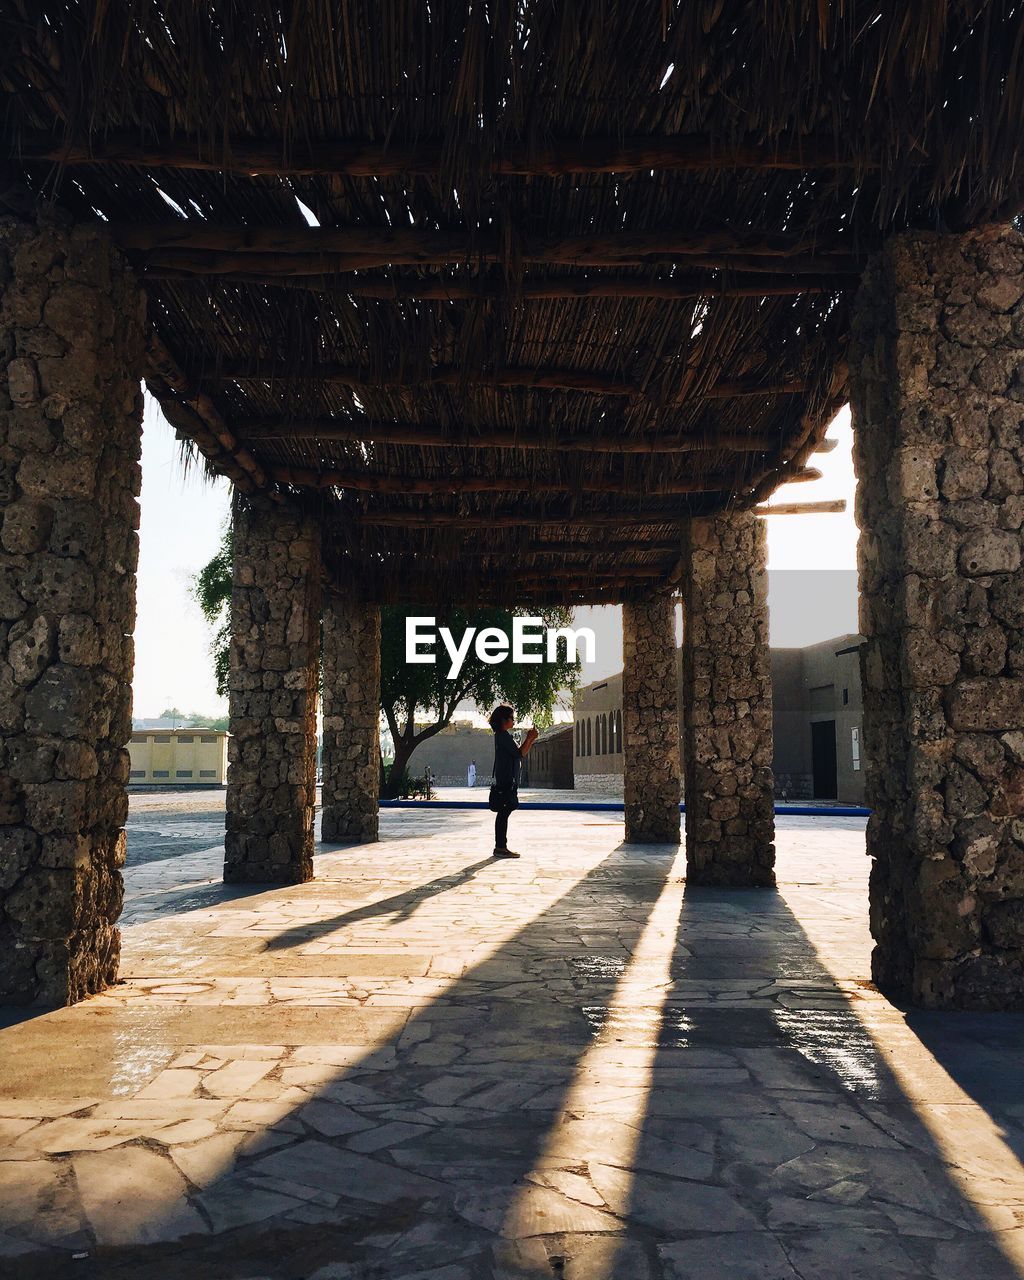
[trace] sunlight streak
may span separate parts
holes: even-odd
[[[599,1112],[616,1121],[601,1154],[600,1165],[610,1171],[603,1183],[614,1188],[609,1210],[623,1220],[628,1209],[633,1166],[638,1151],[650,1093],[665,1003],[671,986],[671,971],[684,895],[685,852],[681,847],[668,873],[667,880],[622,973],[599,1025],[595,1025],[596,1005],[585,1010],[595,1030],[595,1040],[580,1058],[560,1115],[523,1188],[509,1207],[501,1232],[506,1238],[523,1239],[551,1229],[533,1194],[539,1185],[560,1188],[570,1201],[574,1198],[566,1183],[581,1158],[575,1139],[567,1141],[561,1125]],[[616,1270],[614,1243],[588,1274],[588,1280],[613,1280]],[[533,1274],[550,1278],[550,1271],[537,1268]],[[628,1047],[623,1044],[623,1027],[629,1027]],[[614,1099],[614,1116],[607,1111],[608,1099]]]
[[[414,980],[416,1004],[410,1006],[409,983],[399,979],[393,994],[384,990],[357,998],[347,995],[352,980],[278,976],[256,980],[274,1007],[362,1007],[373,1010],[375,1033],[356,1043],[301,1046],[285,1061],[281,1047],[257,1045],[173,1044],[166,1039],[167,1009],[226,1008],[253,1001],[252,978],[233,989],[230,979],[212,978],[203,992],[185,974],[158,982],[137,978],[91,998],[82,1008],[94,1012],[133,1006],[131,1036],[115,1036],[108,1054],[110,1099],[87,1117],[70,1112],[50,1122],[62,1152],[145,1138],[158,1144],[182,1126],[221,1125],[229,1112],[233,1127],[180,1149],[192,1190],[187,1199],[180,1179],[148,1151],[126,1147],[123,1176],[112,1177],[108,1209],[99,1197],[92,1210],[105,1243],[174,1239],[203,1229],[190,1200],[228,1188],[237,1160],[276,1143],[307,1110],[344,1095],[347,1075],[393,1055],[394,1047],[420,1038],[432,1006],[457,993],[467,977],[579,886],[609,855],[605,848],[554,876],[527,875],[515,883],[524,912],[490,921],[450,964],[435,956],[429,975]],[[347,917],[321,917],[302,889],[271,889],[221,915],[216,902],[181,919],[179,956],[192,945],[201,956],[207,938],[273,938],[293,928],[292,954],[315,958],[328,948],[372,955],[378,947],[382,915],[402,934],[397,945],[413,947],[453,920],[479,915],[479,879],[493,868],[495,885],[507,884],[507,871],[490,859],[466,867],[451,857],[452,869],[438,879],[444,894],[431,893],[432,885],[410,884],[394,905],[382,891]],[[4,1194],[30,1196],[33,1187],[16,1176],[35,1172],[33,1161],[13,1162]],[[318,861],[320,884],[346,873],[346,856],[327,854]],[[99,1185],[99,1156],[89,1149],[75,1157],[75,1166]],[[176,879],[172,889],[134,895],[135,900],[207,885]],[[201,914],[219,927],[197,936],[193,931]],[[268,1090],[264,1081],[277,1070],[283,1090]],[[144,932],[154,925],[150,916],[129,927]],[[381,978],[365,978],[356,985],[380,986]]]
[[[797,901],[787,902],[824,972],[829,974],[846,997],[845,1009],[857,1020],[873,1057],[885,1067],[946,1165],[946,1177],[991,1233],[991,1239],[1024,1278],[1024,1166],[987,1110],[961,1087],[913,1029],[912,1018],[872,992],[873,998],[857,998],[837,971],[836,920],[802,909]],[[830,1045],[823,1054],[820,1045],[794,1029],[790,1041],[806,1058],[822,1061],[851,1086],[867,1084],[857,1063],[866,1055],[858,1051],[857,1036],[847,1036],[845,1046]],[[849,1060],[844,1062],[829,1056],[831,1052]],[[894,1134],[903,1142],[906,1135]]]

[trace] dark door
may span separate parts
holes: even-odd
[[[838,794],[837,779],[836,721],[830,720],[811,723],[812,741],[812,762],[814,798],[821,799],[836,799]]]

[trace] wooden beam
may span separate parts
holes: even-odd
[[[658,580],[666,577],[667,570],[660,566],[649,566],[627,567],[614,572],[578,566],[570,570],[557,570],[546,567],[541,571],[525,569],[506,575],[511,583],[534,583],[539,587],[545,586],[548,581],[566,578],[578,580],[579,589],[585,589],[591,581],[603,585],[618,584],[625,585],[632,581],[645,581]]]
[[[195,389],[172,354],[155,331],[150,331],[147,341],[145,378],[151,391],[160,403],[165,416],[181,434],[190,438],[215,467],[226,475],[244,491],[267,488],[269,483],[265,472],[249,451],[238,440],[222,418],[209,396]]]
[[[167,168],[225,173],[240,176],[315,176],[382,177],[440,173],[445,149],[441,139],[382,143],[359,139],[314,141],[234,137],[209,143],[186,140],[141,140],[136,132],[121,131],[79,140],[67,140],[44,134],[24,134],[13,149],[16,159],[43,160],[74,167],[124,165],[154,169]],[[871,171],[879,164],[839,150],[833,139],[810,137],[732,142],[694,135],[544,140],[542,144],[505,142],[494,154],[482,156],[478,167],[499,176],[560,176],[640,172],[655,170],[703,172],[736,168],[757,171],[850,170]]]
[[[542,492],[584,492],[604,494],[666,496],[714,493],[730,490],[737,482],[735,475],[671,480],[655,480],[645,484],[612,478],[596,478],[584,475],[575,480],[503,475],[492,477],[479,476],[426,478],[392,473],[374,474],[361,469],[316,469],[278,466],[269,468],[269,474],[276,483],[302,488],[323,489],[344,489],[381,494],[438,496],[444,494],[490,493],[527,495]],[[818,479],[821,473],[808,469],[808,475],[793,478]]]
[[[510,549],[512,554],[563,560],[570,560],[574,557],[585,556],[589,562],[646,554],[665,556],[679,553],[680,542],[662,540],[654,542],[624,542],[591,544],[553,543],[534,543]],[[452,553],[453,560],[497,559],[507,562],[510,552],[508,547],[475,547],[463,547]],[[620,570],[624,567],[620,562],[608,567]],[[395,554],[418,554],[399,550]],[[580,571],[577,564],[574,571]]]
[[[842,499],[799,503],[797,502],[758,506],[754,508],[755,514],[762,516],[824,514],[829,513],[840,513],[845,511],[847,506],[846,500]]]
[[[833,452],[837,448],[839,441],[835,439],[823,439],[817,443],[813,452],[820,454],[825,454]]]
[[[823,439],[833,419],[848,400],[848,367],[845,359],[839,359],[832,369],[825,385],[816,395],[810,397],[800,418],[799,427],[788,460],[779,467],[769,472],[758,482],[751,496],[753,504],[763,502],[782,484],[791,479],[804,465]]]
[[[617,565],[609,566],[576,564],[572,565],[515,568],[504,565],[501,576],[508,580],[530,579],[541,583],[554,578],[578,578],[585,582],[592,579],[623,578],[631,577],[641,579],[662,578],[666,571],[663,565]],[[381,573],[416,574],[423,573],[426,568],[421,558],[419,562],[388,561],[380,562],[351,562],[351,568],[358,573],[368,574]],[[467,566],[460,565],[459,557],[453,557],[440,572],[449,573],[453,570],[462,570],[474,576],[487,576],[492,572],[477,565]],[[438,573],[436,562],[432,562],[430,567],[431,577]]]
[[[471,372],[460,366],[435,366],[418,377],[411,373],[391,372],[375,374],[367,367],[325,362],[306,370],[280,369],[247,361],[227,361],[193,372],[197,383],[258,381],[283,385],[291,383],[318,383],[367,390],[392,387],[481,385],[495,388],[510,387],[571,391],[614,396],[634,396],[644,394],[645,388],[637,381],[603,372],[545,367],[509,367],[487,372]],[[803,394],[807,385],[805,379],[789,378],[773,383],[747,378],[720,382],[702,391],[687,394],[678,401],[703,399],[722,400],[740,397],[765,397]]]
[[[320,290],[326,280],[343,279],[351,273],[381,267],[418,265],[459,266],[460,260],[438,257],[436,261],[425,259],[422,250],[399,255],[398,251],[354,254],[304,253],[282,254],[165,249],[141,255],[135,266],[144,280],[221,279],[233,282],[291,285]],[[855,288],[861,271],[860,260],[848,254],[801,254],[783,258],[733,253],[709,253],[686,256],[678,254],[651,255],[648,259],[607,257],[588,264],[593,267],[623,268],[685,261],[687,269],[740,272],[748,274],[786,275],[835,280],[834,288]],[[501,259],[477,256],[460,264],[473,266]],[[553,265],[588,265],[583,259]],[[613,292],[604,296],[621,296]]]
[[[347,297],[391,301],[413,300],[436,301],[484,301],[503,298],[511,302],[559,299],[655,299],[667,301],[692,300],[699,298],[755,298],[831,294],[857,286],[856,275],[734,274],[720,280],[690,274],[652,280],[644,276],[606,278],[580,274],[518,281],[485,279],[461,281],[407,275],[389,278],[371,277],[358,273],[318,273],[299,275],[232,271],[215,276],[231,284],[323,292]],[[141,273],[143,280],[194,282],[207,286],[212,276],[176,267],[147,265]]]
[[[440,512],[418,512],[372,511],[355,513],[351,518],[354,527],[389,527],[433,529],[446,528],[486,530],[490,529],[528,527],[536,528],[552,526],[579,528],[620,528],[680,525],[689,519],[691,513],[685,509],[652,512],[634,509],[629,512],[602,513],[540,512],[534,509],[480,516],[469,516]]]
[[[597,543],[588,543],[536,540],[526,546],[525,553],[532,555],[569,555],[610,556],[628,554],[649,554],[668,555],[680,551],[679,540],[665,541],[610,541],[604,539]],[[507,555],[507,550],[499,551],[479,551],[483,555]],[[459,550],[459,555],[478,554],[475,550]]]
[[[506,561],[510,554],[562,558],[585,556],[590,559],[642,555],[666,555],[679,554],[680,540],[611,540],[604,538],[596,542],[545,540],[534,540],[521,544],[493,546],[481,545],[480,539],[473,537],[470,545],[460,546],[452,552],[453,560],[497,558]],[[331,531],[328,526],[325,537],[334,545],[335,553],[360,554],[361,548],[345,539],[331,539]],[[428,553],[420,548],[407,546],[392,546],[387,553],[402,557],[425,557]]]
[[[409,227],[314,227],[221,225],[182,219],[160,223],[110,222],[102,226],[124,249],[147,254],[155,264],[175,266],[174,253],[184,253],[210,273],[222,265],[236,270],[259,269],[263,256],[288,267],[287,258],[296,254],[312,269],[325,270],[324,255],[335,255],[342,269],[355,270],[377,266],[504,262],[509,253],[501,237],[489,230],[447,231]],[[704,255],[739,255],[776,259],[774,270],[785,269],[786,258],[820,255],[856,262],[849,240],[842,237],[820,238],[808,233],[718,230],[698,232],[673,227],[650,231],[614,231],[572,236],[523,236],[514,245],[518,261],[551,265],[625,266]]]
[[[456,435],[443,428],[428,425],[361,422],[336,417],[294,422],[262,418],[245,422],[236,429],[248,441],[308,439],[428,447],[537,450],[564,453],[583,453],[646,454],[712,452],[723,450],[738,452],[764,452],[778,446],[779,439],[732,433],[710,436],[680,435],[676,434],[631,436],[625,433],[608,432],[588,435],[548,436],[525,433],[512,429],[488,428],[477,433]],[[798,394],[796,381],[786,384],[787,391],[761,389],[764,394]],[[721,394],[705,398],[723,399]]]

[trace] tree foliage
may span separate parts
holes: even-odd
[[[207,622],[214,630],[211,650],[217,694],[227,697],[230,647],[230,604],[232,584],[233,539],[230,521],[226,527],[217,551],[211,559],[193,578],[192,587],[193,593]]]
[[[405,662],[405,624],[408,615],[422,615],[422,610],[387,606],[382,609],[381,707],[394,743],[394,755],[381,786],[386,795],[406,771],[415,748],[447,727],[460,704],[469,701],[485,712],[503,701],[514,707],[519,719],[532,718],[539,729],[550,725],[560,696],[576,687],[580,663],[566,661],[564,641],[560,643],[556,661],[531,664],[514,663],[510,656],[497,663],[483,663],[471,646],[458,677],[449,681],[447,656],[439,642],[438,659],[434,664],[410,664]],[[193,579],[192,591],[214,635],[211,648],[218,694],[226,697],[228,684],[232,569],[232,533],[229,525],[214,556]],[[438,626],[447,626],[458,640],[466,628],[496,627],[511,636],[514,616],[536,616],[544,627],[571,627],[573,610],[562,607],[531,611],[490,608],[469,609],[449,608],[437,615]]]
[[[471,646],[457,679],[446,678],[449,666],[444,648],[438,643],[438,660],[432,664],[410,664],[405,662],[405,628],[408,615],[421,616],[423,610],[386,606],[382,610],[381,704],[394,744],[394,755],[382,792],[388,795],[406,768],[415,748],[448,726],[459,704],[469,700],[485,713],[498,703],[509,703],[520,719],[532,717],[539,728],[550,726],[560,695],[576,687],[580,663],[566,661],[564,642],[560,642],[557,660],[532,664],[514,663],[510,655],[497,663],[483,663]],[[561,607],[534,611],[491,608],[466,609],[450,608],[436,615],[438,626],[447,626],[458,641],[466,628],[496,627],[511,637],[514,616],[538,617],[544,627],[571,627],[572,609]]]

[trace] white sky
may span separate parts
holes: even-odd
[[[209,650],[211,634],[189,590],[189,579],[211,558],[217,547],[229,508],[229,485],[222,479],[210,483],[195,465],[186,473],[181,461],[180,446],[154,399],[147,394],[143,431],[141,513],[133,714],[140,717],[155,717],[172,704],[185,712],[214,716],[226,713],[226,702],[216,696]]]
[[[229,510],[229,485],[224,481],[208,482],[197,467],[184,472],[178,442],[154,400],[147,395],[143,437],[138,614],[135,637],[134,715],[155,718],[168,706],[212,716],[225,714],[227,704],[215,694],[209,653],[210,633],[189,591],[189,580],[214,554]],[[851,455],[852,434],[848,409],[841,412],[827,434],[840,442],[834,452],[811,459],[823,473],[821,481],[791,485],[778,490],[772,501],[846,498],[847,513],[768,519],[772,644],[788,646],[807,644],[856,629],[855,605],[856,529],[853,517],[854,480]],[[593,626],[597,640],[597,661],[584,672],[583,683],[612,674],[621,668],[621,633],[618,607],[577,609],[577,626]]]

